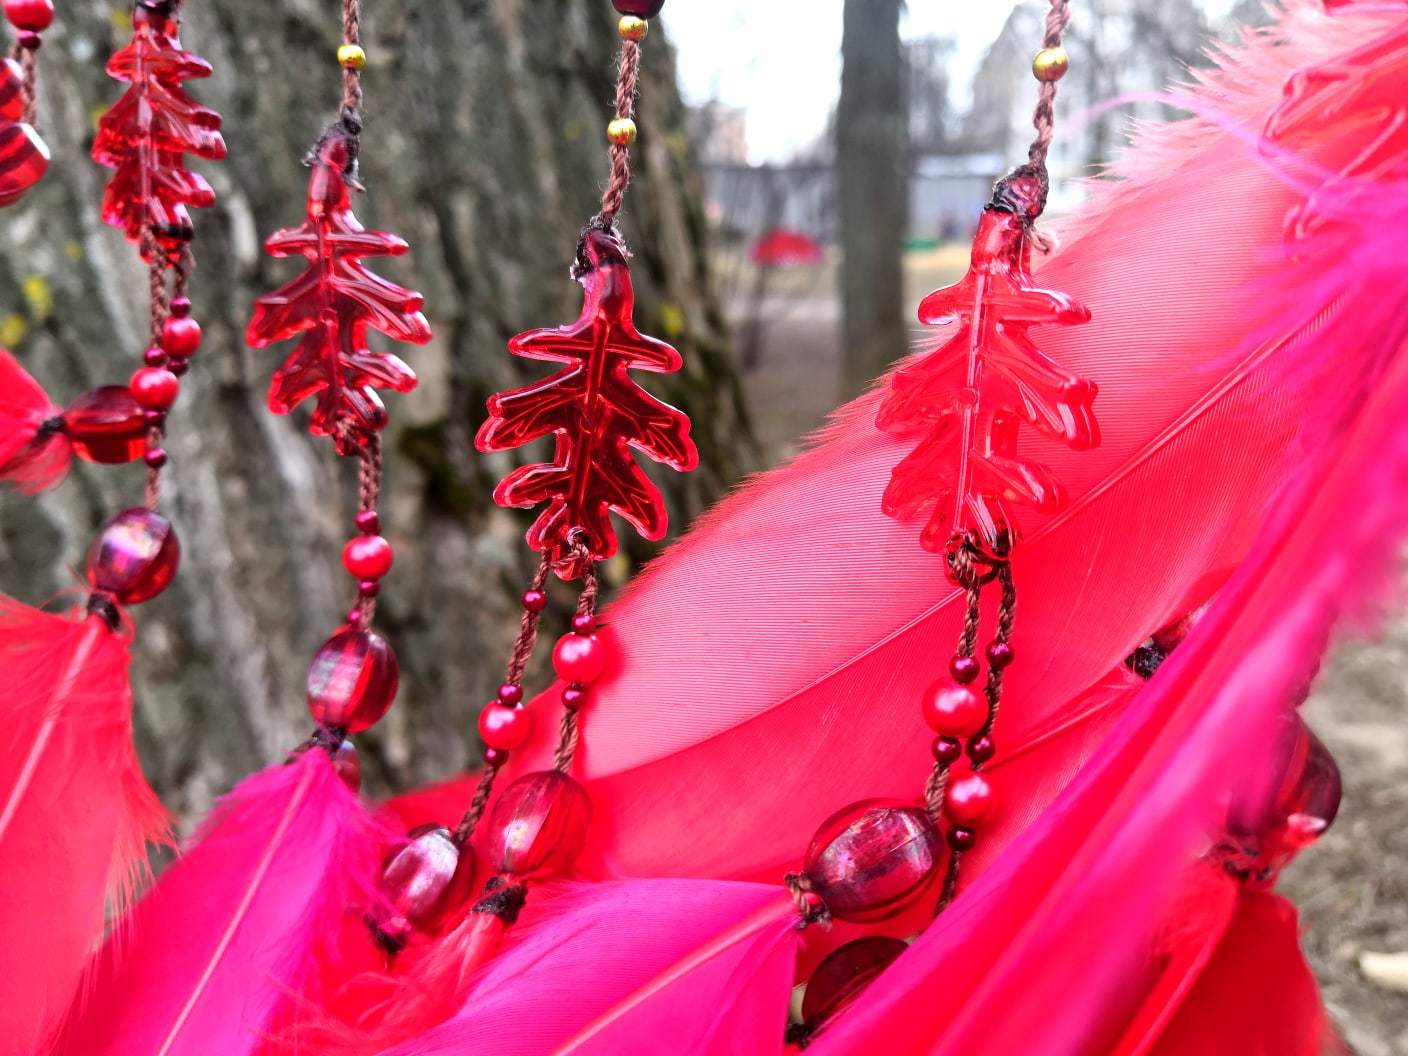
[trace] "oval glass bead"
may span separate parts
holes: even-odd
[[[909,803],[879,799],[858,802],[836,812],[817,830],[804,861],[804,871],[834,917],[849,921],[873,921],[896,915],[923,892],[938,874],[943,850],[938,831],[924,809]]]
[[[665,0],[613,0],[613,5],[618,14],[633,16],[646,19],[655,18],[663,8]]]
[[[383,637],[371,631],[344,627],[327,640],[317,651],[309,668],[306,686],[309,710],[314,720],[321,725],[354,733],[368,730],[385,715],[394,700],[399,682],[399,665],[393,650]]]
[[[123,605],[141,603],[162,592],[172,581],[179,565],[180,546],[170,522],[155,512],[140,508],[134,508],[121,512],[109,522],[93,545],[88,556],[87,573],[93,590],[110,595]]]
[[[493,867],[518,879],[541,878],[565,872],[572,866],[584,845],[591,814],[590,802],[584,789],[575,780],[555,770],[527,774],[510,785],[499,797],[490,817],[488,854]]]
[[[120,464],[132,461],[143,455],[148,427],[143,407],[139,405],[126,386],[103,386],[79,396],[63,411],[64,434],[69,438],[75,454],[88,461],[103,464]]]
[[[815,1030],[852,1003],[865,987],[907,949],[907,943],[899,939],[882,936],[870,936],[849,942],[832,951],[817,966],[807,984],[801,1008],[802,1020],[807,1027]]]
[[[412,830],[407,843],[391,855],[384,866],[381,887],[386,902],[372,918],[377,932],[390,945],[399,948],[413,932],[434,933],[469,901],[473,883],[474,861],[472,849],[460,846],[446,826],[427,824]]]

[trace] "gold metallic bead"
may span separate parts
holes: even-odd
[[[630,118],[615,118],[607,125],[607,138],[612,144],[620,146],[628,146],[635,142],[637,135],[637,124]]]
[[[1043,48],[1034,56],[1032,67],[1034,75],[1039,81],[1048,82],[1054,82],[1059,80],[1065,75],[1069,68],[1069,55],[1063,47]]]
[[[645,38],[649,29],[649,23],[644,19],[631,15],[621,16],[618,25],[618,33],[622,39],[635,42],[639,42]]]
[[[337,48],[337,59],[340,66],[347,69],[360,70],[365,66],[367,58],[364,49],[356,44],[345,43]]]

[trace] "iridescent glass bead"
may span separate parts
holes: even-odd
[[[135,460],[144,453],[148,426],[141,406],[126,386],[103,386],[79,396],[62,412],[63,430],[77,455],[85,460],[102,464],[120,464]]]
[[[832,951],[818,964],[807,984],[801,1010],[803,1023],[814,1031],[853,1002],[865,987],[908,948],[903,940],[882,936],[870,936],[849,942]]]
[[[497,871],[513,875],[517,879],[541,878],[565,872],[572,866],[584,845],[591,814],[590,802],[585,791],[575,780],[555,770],[527,774],[510,785],[499,797],[490,816],[488,840],[489,860]]]
[[[834,917],[850,921],[873,921],[896,915],[924,891],[937,876],[943,851],[937,830],[925,810],[909,803],[877,799],[858,802],[836,812],[816,831],[802,868]]]
[[[170,522],[155,512],[140,507],[121,512],[109,522],[93,545],[88,556],[87,571],[90,584],[95,591],[110,595],[118,602],[125,605],[140,603],[162,592],[171,582],[179,565],[180,546]]]
[[[472,889],[474,862],[472,849],[459,845],[447,827],[428,823],[412,830],[407,843],[391,855],[382,871],[382,890],[386,904],[372,916],[376,929],[389,946],[400,948],[413,931],[433,934],[468,901]]]
[[[399,684],[399,666],[393,650],[384,638],[372,631],[346,627],[331,636],[316,653],[310,666],[306,685],[309,710],[316,723],[353,733],[367,730],[383,717],[393,702]]]

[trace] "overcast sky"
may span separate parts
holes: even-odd
[[[681,81],[687,102],[698,103],[714,98],[747,109],[751,161],[785,160],[823,132],[839,87],[843,0],[672,0],[661,17],[678,50]],[[966,85],[988,45],[994,40],[1014,4],[1014,0],[909,0],[902,31],[907,39],[939,35],[954,37],[957,47],[952,73],[955,85]],[[1202,0],[1202,6],[1216,17],[1226,12],[1232,0]]]

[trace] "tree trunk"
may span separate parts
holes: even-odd
[[[894,359],[907,349],[902,261],[907,213],[908,175],[905,157],[907,126],[904,61],[898,29],[902,0],[845,0],[842,85],[837,115],[837,158],[841,224],[841,288],[843,315],[842,399],[856,395]]]
[[[530,516],[496,510],[489,492],[514,459],[474,455],[471,443],[487,393],[543,373],[542,365],[511,361],[503,344],[515,331],[573,320],[581,300],[567,273],[580,227],[594,213],[608,165],[603,132],[614,90],[615,23],[600,0],[471,0],[458,4],[371,4],[365,14],[366,97],[359,218],[409,239],[411,253],[377,270],[424,293],[436,340],[424,349],[401,349],[422,379],[414,394],[390,397],[383,521],[398,555],[378,609],[378,625],[396,647],[403,672],[398,706],[361,745],[372,789],[450,775],[478,756],[473,717],[498,684],[517,619],[517,598],[534,564],[521,539]],[[297,265],[262,254],[264,236],[303,221],[306,174],[299,161],[338,105],[338,4],[308,0],[189,0],[182,43],[214,63],[215,77],[189,84],[193,95],[224,114],[228,161],[193,164],[215,184],[218,206],[196,213],[194,312],[207,333],[170,421],[166,502],[183,545],[183,568],[173,589],[136,611],[135,697],[139,746],[151,779],[176,811],[197,811],[244,773],[278,758],[310,732],[302,689],[308,661],[353,599],[338,557],[355,509],[355,465],[304,432],[305,415],[275,418],[263,406],[269,376],[289,347],[253,352],[241,340],[253,298],[295,275]],[[40,54],[41,131],[55,154],[47,178],[22,205],[0,213],[0,332],[59,403],[94,385],[125,381],[144,349],[145,274],[132,247],[97,217],[106,172],[87,159],[94,113],[120,94],[101,67],[130,31],[111,3],[70,0]],[[665,478],[676,530],[752,462],[747,418],[709,278],[702,206],[668,45],[657,28],[647,43],[634,184],[622,220],[635,257],[641,329],[672,340],[686,356],[686,370],[651,387],[692,414],[704,466],[688,478]],[[110,514],[140,502],[143,468],[78,466],[67,484],[37,500],[5,497],[0,532],[4,590],[38,604],[72,589],[87,543]],[[550,642],[567,618],[560,608],[544,628]],[[624,558],[607,570],[617,582],[630,565]]]

